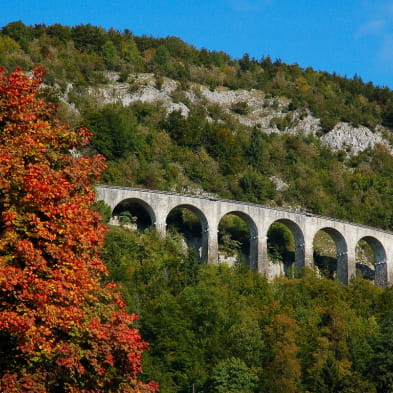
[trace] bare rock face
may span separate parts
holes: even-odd
[[[135,74],[131,81],[126,83],[113,83],[95,88],[89,88],[89,94],[95,98],[102,105],[116,102],[120,102],[125,106],[129,105],[135,102],[153,103],[160,102],[169,113],[178,109],[184,117],[188,116],[189,109],[184,103],[174,103],[172,96],[173,92],[177,89],[178,83],[168,78],[164,78],[159,84],[153,74],[147,73]]]
[[[308,113],[305,117],[299,119],[299,120],[293,127],[288,130],[291,134],[299,135],[303,134],[304,135],[317,135],[317,134],[321,129],[320,121],[319,119],[312,116]]]
[[[377,144],[388,145],[388,142],[384,139],[380,133],[372,131],[366,127],[362,126],[357,127],[353,127],[346,123],[338,123],[331,131],[321,137],[321,142],[329,147],[333,150],[342,150],[346,151],[348,155],[355,155],[369,148],[373,148]]]
[[[95,87],[88,88],[88,94],[96,100],[98,105],[120,102],[126,106],[135,102],[158,103],[164,107],[167,113],[178,111],[186,118],[189,113],[189,104],[213,105],[219,108],[222,113],[231,117],[246,126],[257,127],[264,133],[286,133],[294,135],[313,135],[318,137],[322,129],[318,118],[313,117],[309,111],[289,110],[290,100],[283,97],[267,97],[262,90],[232,90],[222,87],[215,89],[211,89],[205,86],[190,83],[184,90],[178,82],[165,77],[157,79],[153,73],[141,73],[132,75],[127,82],[118,83],[118,74],[113,72],[108,74],[108,84]],[[340,122],[330,132],[320,137],[321,143],[334,150],[344,150],[348,156],[356,155],[369,148],[373,148],[377,144],[383,144],[393,153],[392,148],[379,130],[374,132],[364,126],[354,127],[347,123]],[[72,88],[71,84],[64,95],[63,100],[68,102],[68,96]],[[212,120],[209,116],[207,120]]]
[[[271,176],[269,179],[272,181],[275,186],[275,189],[280,192],[286,191],[289,187],[289,185],[280,178],[276,176]]]

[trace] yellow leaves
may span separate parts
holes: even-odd
[[[20,48],[19,44],[13,39],[6,35],[2,35],[4,36],[0,36],[0,53],[5,54],[9,54],[17,52]]]
[[[269,378],[271,383],[270,392],[279,392],[284,391],[293,393],[298,392],[301,374],[301,368],[300,361],[297,356],[299,349],[296,343],[297,332],[299,329],[295,320],[285,314],[278,314],[274,316],[271,325],[264,329],[269,336],[272,343],[272,351],[274,356],[268,367]]]

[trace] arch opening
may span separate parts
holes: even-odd
[[[342,234],[335,229],[327,227],[319,230],[315,235],[313,241],[313,257],[314,265],[318,270],[321,276],[330,279],[336,279],[345,284],[348,284],[348,257],[347,253],[348,251],[346,242]]]
[[[267,233],[267,240],[268,258],[270,263],[277,267],[275,275],[284,274],[288,276],[293,277],[296,271],[300,271],[305,264],[304,241],[304,236],[302,231],[297,224],[290,220],[284,219],[280,219],[271,224]]]
[[[190,205],[182,205],[174,208],[170,211],[166,219],[167,233],[174,235],[180,235],[182,239],[183,245],[191,249],[194,249],[200,261],[204,261],[206,259],[207,247],[207,237],[206,237],[208,226],[206,218],[200,210]]]
[[[109,224],[115,225],[119,225],[124,227],[128,229],[135,230],[143,231],[155,223],[155,215],[151,207],[147,203],[142,200],[135,198],[130,198],[124,200],[117,205],[114,209],[112,213],[112,218]]]
[[[226,214],[220,219],[218,226],[218,260],[220,263],[224,262],[231,266],[237,263],[246,265],[255,271],[257,264],[257,251],[258,233],[257,228],[253,220],[247,215],[241,212],[232,211]]]
[[[367,279],[374,282],[376,285],[385,287],[387,283],[387,276],[386,253],[382,244],[374,237],[366,236],[359,240],[356,247],[355,257],[356,267],[356,277]]]

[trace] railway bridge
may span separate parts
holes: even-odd
[[[293,234],[295,246],[295,265],[298,270],[304,267],[313,267],[314,263],[313,251],[313,244],[316,234],[321,230],[330,235],[334,242],[336,247],[337,270],[336,275],[338,280],[344,284],[348,284],[350,280],[356,273],[355,251],[359,241],[363,240],[371,247],[374,256],[375,276],[375,284],[384,287],[393,283],[393,233],[379,229],[327,217],[301,212],[236,201],[219,199],[210,197],[144,189],[102,185],[96,187],[98,200],[102,200],[111,207],[114,216],[120,207],[128,204],[137,205],[144,209],[151,224],[165,237],[168,216],[175,209],[180,207],[189,209],[199,218],[202,230],[201,237],[201,259],[210,263],[218,263],[218,226],[222,218],[228,214],[239,216],[247,223],[250,235],[250,247],[249,264],[252,269],[268,276],[271,275],[268,257],[268,245],[267,236],[270,226],[276,222],[284,224]]]

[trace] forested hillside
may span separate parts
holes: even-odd
[[[57,117],[75,127],[86,126],[95,134],[90,145],[73,152],[75,156],[101,153],[106,157],[108,166],[102,181],[109,184],[194,193],[304,210],[393,230],[393,159],[391,146],[393,125],[393,90],[363,83],[360,77],[349,78],[284,63],[269,57],[233,59],[225,53],[198,49],[175,37],[159,38],[135,36],[130,30],[120,32],[89,25],[65,26],[26,25],[15,21],[0,29],[0,64],[10,71],[18,67],[30,70],[40,63],[46,68],[45,84],[40,91],[43,98],[58,105]],[[163,393],[181,392],[232,393],[238,392],[389,393],[393,387],[392,328],[393,293],[391,288],[382,289],[358,277],[347,288],[322,276],[334,277],[330,255],[319,261],[318,272],[286,270],[287,275],[270,282],[249,270],[242,256],[245,224],[230,218],[225,226],[240,236],[234,240],[224,229],[220,235],[220,252],[237,249],[234,265],[201,265],[193,248],[186,249],[180,231],[195,235],[195,221],[184,212],[176,212],[172,222],[168,222],[168,238],[162,239],[151,227],[143,232],[129,231],[130,217],[122,217],[126,225],[109,229],[102,254],[113,280],[121,283],[129,311],[139,314],[138,327],[151,349],[144,356],[145,381],[157,380]],[[269,235],[271,259],[293,262],[293,242],[285,229],[273,226]],[[376,141],[361,149],[345,143],[336,148],[324,142],[333,130],[350,133],[356,144],[362,130]],[[98,210],[108,213],[107,208],[101,204]],[[371,251],[364,244],[364,256]]]
[[[290,65],[265,57],[258,60],[245,55],[240,59],[232,59],[224,53],[199,50],[174,37],[158,38],[134,36],[130,31],[119,32],[89,25],[67,26],[27,26],[20,22],[13,22],[2,28],[0,38],[0,63],[10,70],[20,65],[27,70],[40,63],[46,67],[46,87],[42,90],[46,98],[59,104],[59,116],[75,125],[87,125],[95,134],[91,150],[104,154],[108,160],[109,168],[104,177],[106,183],[199,193],[208,193],[227,198],[297,208],[389,229],[393,227],[392,210],[393,206],[392,177],[393,160],[387,145],[376,145],[357,154],[351,154],[351,146],[335,151],[320,142],[320,135],[332,129],[338,122],[367,127],[373,132],[382,132],[387,144],[391,137],[390,127],[393,123],[393,91],[363,83],[359,77],[351,79]],[[193,101],[185,91],[192,89],[196,95],[203,84],[213,92],[237,89],[262,91],[267,112],[280,109],[279,116],[271,116],[270,123],[278,132],[266,133],[261,125],[248,126],[239,121],[239,116],[248,114],[249,103],[237,100],[227,111],[218,104],[212,104],[202,99]],[[130,92],[137,91],[140,73],[152,73],[156,90],[160,91],[169,77],[179,83],[171,93],[173,101],[189,111],[186,115],[179,110],[169,111],[159,100],[152,102],[133,101],[128,106],[119,101],[108,104],[97,101],[93,92],[101,88],[113,89],[113,78]],[[321,122],[318,133],[288,133],[284,131],[294,122],[310,114]]]
[[[334,281],[322,279],[308,270],[299,278],[281,278],[271,283],[239,262],[232,269],[226,265],[200,265],[193,249],[185,250],[178,235],[162,240],[154,230],[143,234],[120,228],[112,228],[107,237],[103,256],[111,272],[111,278],[122,283],[129,308],[141,315],[140,326],[143,337],[150,342],[150,349],[144,358],[145,377],[159,381],[162,392],[250,393],[254,392],[373,393],[388,393],[393,385],[392,332],[393,290],[377,288],[368,281],[358,279],[346,287]]]

